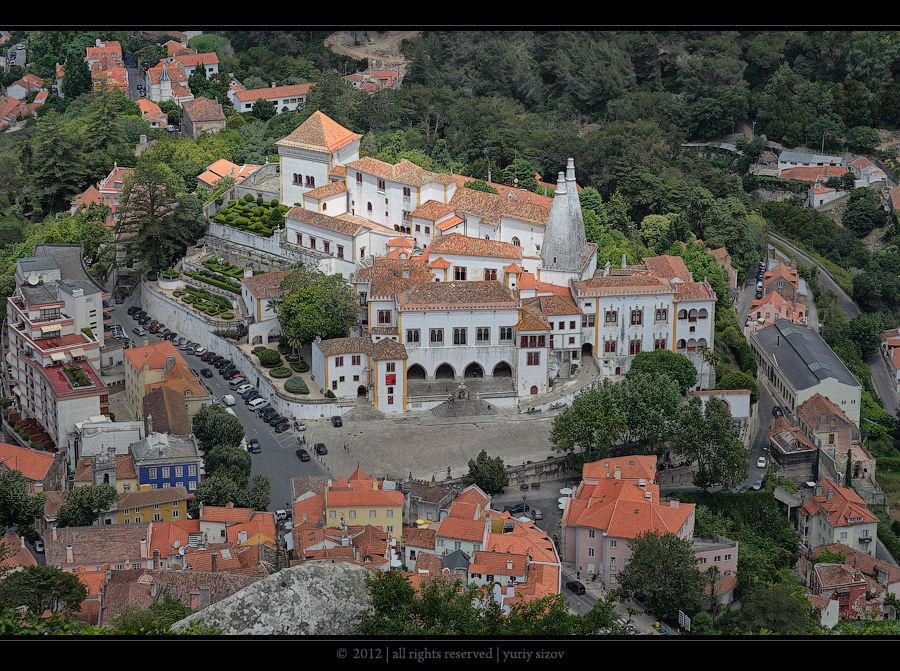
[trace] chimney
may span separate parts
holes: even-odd
[[[211,569],[212,573],[217,571],[217,566],[218,552],[212,552],[211,555]]]
[[[147,428],[148,434],[152,434],[153,432],[153,423],[152,414],[148,414],[146,419],[147,423]]]
[[[189,606],[192,611],[196,611],[200,610],[200,595],[199,590],[191,590],[189,602]]]
[[[20,546],[23,550],[26,546],[26,540],[24,536],[24,534],[20,539]]]
[[[73,547],[71,544],[67,544],[66,549],[66,564],[74,564],[74,556]]]
[[[167,355],[166,360],[165,371],[168,372],[174,367],[175,363],[175,355]]]
[[[142,342],[142,346],[146,347],[149,345],[149,341],[148,338],[145,337]]]
[[[679,509],[680,507],[680,501],[677,499],[673,499],[669,501],[669,504],[670,508]]]
[[[830,488],[829,488],[827,492],[826,500],[830,500],[832,498],[834,494],[834,490]]]
[[[146,539],[140,539],[140,558],[144,559],[148,558],[147,543]]]
[[[507,560],[507,569],[512,569],[513,567],[513,561],[511,560]]]
[[[822,492],[822,488],[821,483],[817,483],[815,487],[815,496],[820,496]]]
[[[159,549],[153,549],[153,566],[154,570],[161,570],[161,554]]]
[[[210,603],[210,588],[207,586],[203,586],[199,588],[200,598],[200,607],[201,609],[209,607]]]
[[[151,583],[150,588],[150,596],[155,598],[158,592],[158,587],[157,583],[154,579]]]
[[[621,468],[620,466],[616,466],[614,470],[614,474],[613,475],[614,479],[621,479]]]
[[[57,529],[58,528],[54,527],[52,529],[52,539],[53,541],[57,541],[58,539],[57,533]]]

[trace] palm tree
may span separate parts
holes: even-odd
[[[706,344],[697,346],[698,351],[704,364],[708,366],[712,366],[713,370],[714,370],[716,366],[720,364],[720,356],[714,349],[710,349]],[[701,367],[701,376],[700,383],[703,384],[703,367]]]

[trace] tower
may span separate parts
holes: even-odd
[[[587,244],[583,218],[575,182],[574,159],[569,158],[566,172],[559,171],[556,191],[551,207],[541,249],[542,269],[577,273],[581,271]]]

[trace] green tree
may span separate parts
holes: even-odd
[[[97,520],[100,513],[110,509],[118,498],[118,493],[113,486],[106,484],[99,485],[86,485],[75,488],[68,493],[65,504],[61,507],[57,516],[57,527],[71,527],[92,526]]]
[[[31,195],[38,199],[45,211],[56,212],[69,209],[72,199],[84,190],[90,178],[82,150],[80,137],[66,124],[57,112],[51,112],[43,117],[31,147],[32,156],[29,167],[35,192]]]
[[[48,610],[54,613],[61,611],[70,614],[80,611],[81,604],[87,596],[87,587],[76,575],[53,566],[28,566],[19,571],[13,572],[0,582],[0,605],[15,607],[25,606],[31,614],[41,615]]]
[[[271,501],[271,484],[268,478],[261,474],[255,474],[252,478],[253,487],[250,489],[247,501],[250,508],[257,511],[264,511],[268,509]]]
[[[753,405],[759,400],[761,392],[759,386],[753,377],[748,374],[741,371],[732,371],[717,381],[716,390],[749,390],[751,394],[750,400]]]
[[[311,342],[317,337],[323,338],[346,337],[352,327],[356,325],[358,316],[358,303],[352,290],[340,275],[327,275],[315,269],[301,266],[295,269],[282,282],[283,295],[271,301],[283,332],[288,338],[296,338],[303,342]]]
[[[196,487],[194,500],[189,503],[190,513],[195,519],[199,514],[199,507],[201,503],[208,506],[222,507],[232,503],[236,506],[244,508],[249,507],[249,496],[247,491],[233,480],[223,475],[214,475],[207,478]]]
[[[629,370],[626,374],[626,380],[645,373],[666,375],[677,382],[682,394],[697,384],[697,371],[693,363],[685,355],[663,349],[641,352],[634,356]]]
[[[134,157],[134,145],[129,140],[121,110],[124,101],[124,94],[118,89],[105,84],[90,94],[89,105],[82,136],[84,157],[94,179],[99,179],[109,174],[115,163],[124,166],[133,165]]]
[[[67,98],[73,99],[90,90],[93,83],[88,65],[84,58],[84,51],[80,48],[76,46],[69,50],[65,60],[65,74],[61,88],[62,94]]]
[[[277,111],[274,103],[264,98],[261,98],[256,100],[251,111],[252,116],[263,121],[267,121],[272,118],[277,114]]]
[[[244,427],[236,417],[217,405],[210,405],[202,408],[194,415],[192,423],[193,432],[199,443],[206,448],[212,449],[217,446],[236,448],[240,445],[244,435]],[[231,451],[222,453],[222,461],[236,463],[231,457]],[[213,463],[218,464],[220,460],[215,456]]]
[[[816,631],[816,624],[812,615],[812,607],[805,593],[805,588],[796,584],[781,583],[759,587],[743,597],[741,608],[736,618],[740,633],[753,634],[764,632],[780,635],[807,635]]]
[[[678,453],[697,463],[693,484],[705,491],[713,486],[733,487],[747,477],[749,453],[732,428],[732,417],[721,400],[716,397],[709,397],[704,407],[700,396],[692,396],[687,403],[680,408],[678,422],[679,428],[674,439],[674,444]]]
[[[884,314],[872,312],[863,312],[849,322],[846,335],[858,346],[862,358],[867,359],[878,351],[880,347],[883,333],[890,326]]]
[[[605,378],[601,383],[578,393],[567,407],[553,419],[550,437],[551,447],[556,451],[574,453],[580,449],[586,462],[604,458],[621,438],[625,431],[625,413],[621,405],[621,396],[618,385]]]
[[[499,193],[497,189],[482,180],[469,180],[464,182],[463,186],[470,189],[495,194]]]
[[[677,430],[678,409],[683,405],[679,383],[667,375],[650,373],[642,373],[628,377],[621,382],[621,407],[624,414],[624,430],[623,439],[626,444],[633,444],[643,451],[660,452],[664,450],[667,442],[673,438],[673,432]]]
[[[841,222],[843,226],[854,233],[859,237],[865,237],[872,229],[884,227],[887,222],[886,215],[875,193],[869,196],[869,189],[856,189],[851,193],[851,197],[845,208],[841,218]],[[860,192],[867,195],[859,195]]]
[[[248,452],[235,445],[224,444],[215,446],[207,452],[204,458],[204,465],[208,477],[214,474],[223,474],[223,471],[227,472],[236,482],[241,483],[245,486],[251,474],[252,466],[252,459]]]
[[[0,474],[0,528],[14,527],[21,533],[31,529],[38,518],[43,516],[46,499],[46,493],[40,493],[32,496],[28,493],[26,481],[21,471],[17,470],[2,470]]]
[[[465,478],[466,484],[475,484],[489,495],[493,495],[509,484],[509,477],[505,469],[502,457],[490,458],[485,450],[481,450],[476,459],[468,461],[469,470]]]
[[[702,572],[697,568],[695,554],[690,542],[671,533],[661,534],[655,531],[645,531],[627,542],[631,552],[631,562],[621,568],[617,576],[620,586],[616,591],[617,597],[622,600],[637,596],[646,604],[648,609],[669,622],[676,621],[680,610],[691,616],[702,610],[701,596],[705,582]]]
[[[154,601],[148,608],[143,609],[135,605],[129,605],[118,615],[113,619],[104,632],[112,635],[133,636],[168,635],[172,625],[185,618],[193,612],[187,605],[167,593],[163,593],[162,600]]]
[[[120,211],[119,233],[127,236],[129,259],[140,266],[160,269],[169,267],[173,259],[180,258],[187,246],[193,245],[206,230],[199,201],[193,196],[181,196],[182,182],[169,166],[156,160],[151,155],[142,155],[132,175],[126,177]]]

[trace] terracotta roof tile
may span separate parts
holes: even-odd
[[[433,282],[414,286],[397,295],[398,310],[418,310],[437,309],[454,310],[518,308],[518,301],[509,290],[497,281],[465,281],[461,282]]]
[[[279,141],[275,144],[322,151],[332,152],[362,137],[346,129],[321,112],[316,111],[294,131]]]
[[[254,275],[251,277],[246,277],[241,280],[242,283],[255,298],[261,299],[277,297],[284,294],[280,287],[284,279],[290,275],[291,271],[277,271]]]
[[[353,220],[347,218],[335,217],[315,212],[306,208],[295,206],[285,214],[285,218],[311,226],[353,237],[362,226],[361,222]]]
[[[34,481],[41,481],[46,478],[54,459],[54,454],[49,452],[19,446],[0,442],[0,464],[11,470],[20,470],[25,478]]]
[[[490,257],[496,259],[522,259],[522,249],[510,243],[497,240],[491,240],[466,236],[456,233],[438,236],[429,244],[426,250],[430,255],[439,255],[444,254],[485,257]]]
[[[450,204],[457,213],[465,213],[480,217],[483,222],[495,226],[499,224],[502,216],[545,226],[549,215],[550,205],[545,206],[532,202],[525,202],[500,195],[475,190],[467,188],[458,188],[451,199]]]
[[[149,365],[150,370],[160,370],[165,369],[167,356],[175,356],[175,362],[184,366],[189,366],[183,357],[170,341],[165,340],[159,342],[127,349],[123,351],[124,355],[133,368],[139,371],[143,369],[143,365],[146,361]]]
[[[434,221],[449,214],[453,213],[453,208],[448,204],[434,200],[428,200],[413,211],[410,216]]]
[[[318,341],[316,344],[325,357],[353,353],[368,354],[372,352],[374,344],[370,338],[361,337],[355,338],[338,338]]]
[[[171,487],[158,489],[142,490],[120,494],[118,498],[118,505],[119,509],[140,508],[149,505],[153,505],[167,503],[172,503],[188,499],[188,493],[186,488],[182,486]]]
[[[282,98],[292,96],[303,96],[307,95],[311,87],[315,86],[315,83],[299,84],[278,86],[267,88],[255,89],[238,91],[235,95],[236,99],[242,102],[253,101],[260,99]]]

